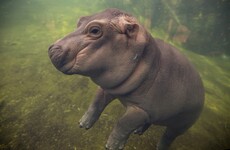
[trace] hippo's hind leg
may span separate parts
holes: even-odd
[[[106,145],[106,149],[110,150],[114,150],[123,149],[124,146],[130,134],[135,130],[140,127],[145,125],[148,121],[149,123],[149,115],[143,110],[142,109],[135,106],[128,106],[126,111],[124,115],[119,120],[117,124],[110,135]]]
[[[157,146],[157,150],[168,150],[170,146],[177,136],[181,135],[183,133],[188,129],[186,128],[182,129],[184,130],[181,129],[179,130],[167,127],[160,141]]]
[[[157,146],[157,150],[168,150],[170,145],[171,145],[174,140],[180,135],[182,134],[190,128],[194,123],[197,119],[200,114],[200,111],[192,111],[191,113],[191,111],[187,113],[182,113],[173,118],[168,122],[170,122],[165,131],[160,141]]]

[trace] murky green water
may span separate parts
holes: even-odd
[[[50,44],[59,38],[74,30],[76,21],[78,17],[105,9],[101,2],[84,1],[76,0],[63,1],[59,0],[1,0],[0,3],[0,150],[6,150],[10,149],[17,150],[103,150],[108,136],[120,115],[124,112],[124,108],[117,101],[108,106],[97,123],[95,124],[93,128],[87,131],[78,127],[78,121],[87,109],[88,106],[95,93],[97,86],[91,82],[88,78],[76,75],[72,76],[65,75],[57,71],[51,64],[47,54],[47,49]],[[176,140],[172,146],[172,150],[218,150],[230,148],[230,60],[228,56],[223,57],[210,57],[200,55],[181,49],[190,59],[195,65],[202,76],[206,91],[206,100],[204,110],[199,120],[190,130]],[[143,136],[131,135],[126,146],[126,150],[150,150],[154,149],[163,131],[164,127],[152,126]],[[154,34],[158,35],[157,30]]]

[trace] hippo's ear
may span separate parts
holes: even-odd
[[[133,23],[128,23],[124,25],[125,34],[130,38],[132,38],[136,39],[139,29],[139,28],[138,24],[135,23],[131,24]]]

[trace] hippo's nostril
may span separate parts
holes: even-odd
[[[53,49],[51,48],[55,45],[53,44],[49,46],[48,50]]]
[[[48,49],[50,51],[52,49],[61,49],[61,46],[52,44]]]
[[[48,49],[48,53],[51,58],[54,54],[55,56],[55,53],[60,53],[61,50],[62,52],[62,47],[58,45],[52,44]]]

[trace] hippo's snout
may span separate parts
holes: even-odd
[[[56,68],[64,73],[66,73],[64,72],[68,69],[64,66],[66,66],[68,62],[69,62],[67,56],[68,58],[68,54],[69,50],[67,49],[65,49],[61,46],[53,44],[53,45],[50,46],[48,50],[49,58],[50,56],[51,61]]]

